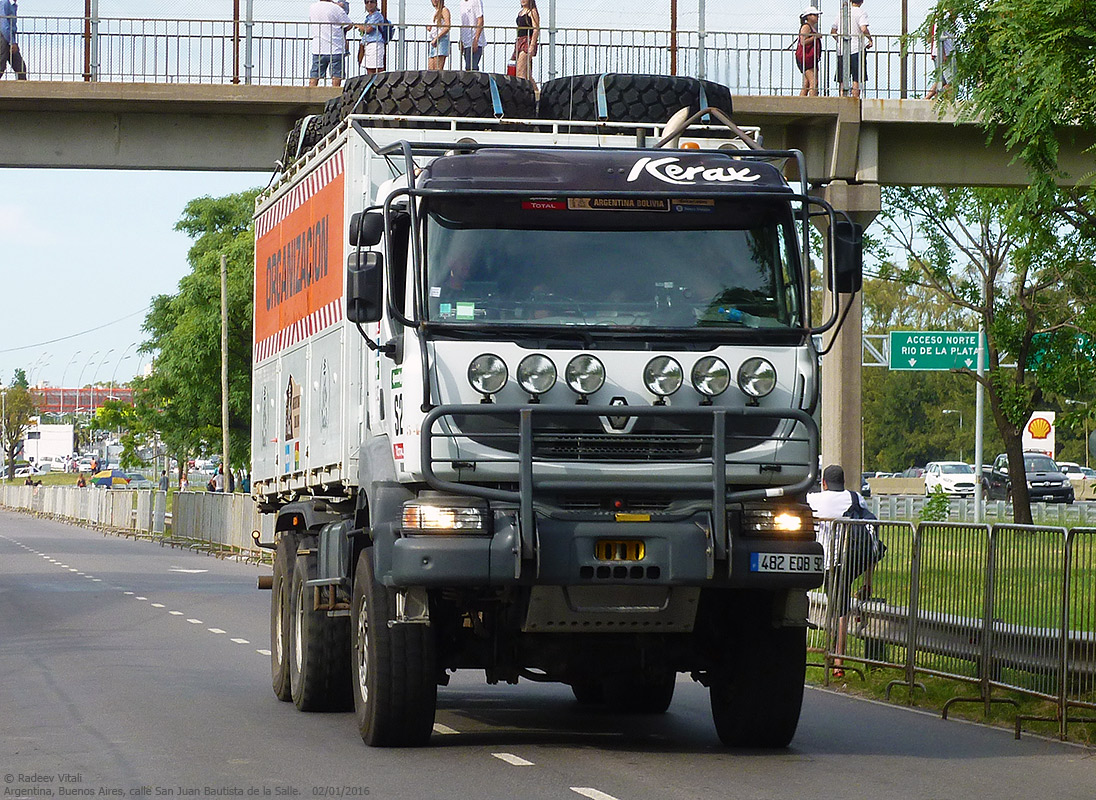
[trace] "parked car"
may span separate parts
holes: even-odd
[[[916,467],[910,467],[899,474],[899,477],[915,478],[924,476],[924,468]]]
[[[930,462],[926,465],[924,477],[926,496],[940,489],[947,494],[962,497],[973,497],[976,489],[977,477],[972,467],[967,463],[955,461]]]
[[[1075,498],[1073,485],[1069,479],[1049,456],[1039,453],[1024,453],[1024,466],[1030,499],[1034,501],[1073,503]],[[1008,454],[999,454],[995,460],[988,481],[987,498],[993,500],[997,499],[1012,500],[1012,485],[1008,470]]]
[[[129,478],[128,488],[135,489],[155,489],[157,486],[156,482],[139,473],[126,473],[126,477]]]

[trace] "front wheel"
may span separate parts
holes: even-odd
[[[380,747],[419,746],[426,744],[431,735],[437,702],[436,660],[433,628],[425,623],[394,622],[392,591],[378,581],[373,573],[372,548],[367,548],[359,555],[355,570],[352,613],[352,680],[355,710],[360,734],[367,745]]]
[[[747,630],[737,641],[737,649],[717,673],[711,676],[710,699],[716,729],[722,744],[733,747],[781,748],[788,745],[796,733],[803,697],[806,662],[806,628],[773,628],[766,622]]]

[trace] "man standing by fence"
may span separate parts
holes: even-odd
[[[360,32],[365,32],[364,25],[355,25],[344,10],[332,0],[318,0],[310,6],[310,18],[312,34],[312,59],[309,86],[317,86],[320,79],[330,74],[333,88],[340,86],[343,78],[343,68],[347,46],[345,36],[345,30],[350,27],[356,27]]]
[[[18,80],[27,80],[27,70],[16,39],[17,35],[17,3],[13,0],[0,0],[0,78],[5,74],[9,60]]]

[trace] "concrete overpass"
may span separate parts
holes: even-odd
[[[5,122],[0,167],[266,171],[281,154],[286,134],[300,115],[322,112],[323,103],[336,91],[326,87],[0,81],[0,112]],[[956,123],[953,115],[942,116],[929,101],[785,96],[735,96],[734,103],[736,122],[761,126],[767,147],[800,148],[807,156],[809,174],[820,183],[835,181],[889,185],[1025,185],[1025,169],[1011,162],[998,141],[987,147],[983,130],[973,123]],[[1082,176],[1091,170],[1092,159],[1083,153],[1094,141],[1091,134],[1063,147],[1063,168],[1069,175]]]

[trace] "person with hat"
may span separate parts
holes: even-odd
[[[800,96],[818,96],[818,68],[821,56],[823,35],[818,30],[819,17],[821,12],[814,6],[807,6],[800,15],[801,25],[795,52],[795,58],[797,66],[802,73],[803,79]]]
[[[846,618],[850,607],[852,592],[851,587],[854,577],[851,571],[842,567],[838,562],[834,546],[834,527],[827,521],[848,517],[855,492],[846,490],[844,470],[840,465],[832,464],[823,469],[821,481],[821,491],[808,494],[806,499],[816,519],[816,537],[823,547],[825,570],[825,585],[830,606],[828,613],[838,620],[835,652],[841,654],[845,653],[847,632]],[[837,657],[833,676],[839,678],[844,676],[843,661]],[[863,499],[857,495],[857,501],[863,506]]]

